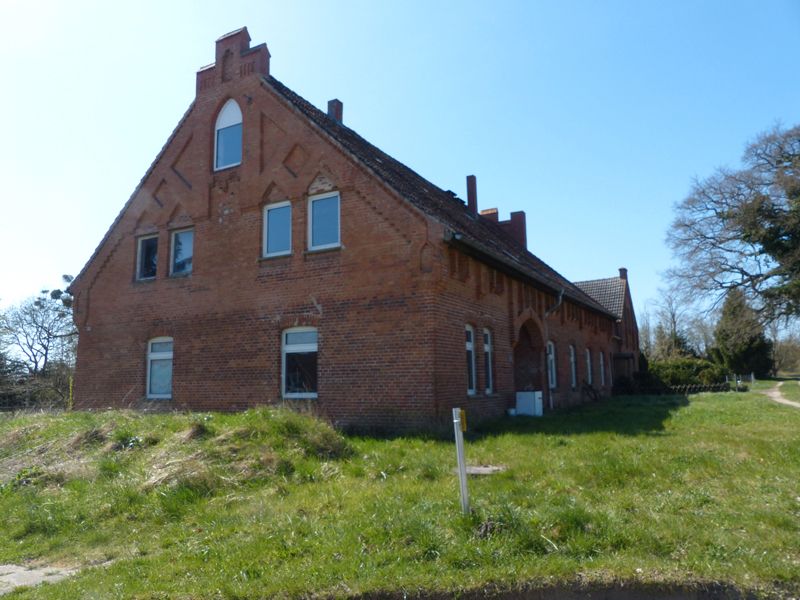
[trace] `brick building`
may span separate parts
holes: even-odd
[[[422,428],[446,420],[453,405],[468,408],[474,418],[499,415],[514,404],[516,390],[543,390],[547,409],[578,403],[586,398],[585,382],[604,395],[610,392],[620,317],[527,251],[525,213],[516,211],[507,222],[500,220],[496,209],[478,211],[475,178],[469,176],[466,202],[434,185],[363,139],[342,123],[342,103],[332,99],[325,114],[270,76],[267,45],[251,46],[246,28],[217,39],[215,62],[197,72],[196,97],[70,290],[75,296],[75,320],[80,333],[75,388],[75,406],[86,408],[117,406],[168,409],[232,410],[279,401],[307,405],[341,426]]]

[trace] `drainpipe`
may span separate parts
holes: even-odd
[[[548,319],[561,305],[563,300],[563,296],[565,292],[565,288],[562,287],[559,293],[557,303],[551,308],[545,312],[543,319],[545,338],[546,366],[548,366],[547,362],[548,358],[547,350],[549,341],[549,334]],[[554,404],[552,388],[550,386],[550,381],[548,376],[547,387],[549,408],[552,412],[554,408]],[[549,376],[549,367],[546,370]]]

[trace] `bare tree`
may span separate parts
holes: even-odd
[[[677,214],[666,239],[681,264],[668,273],[672,282],[719,304],[728,289],[740,288],[764,321],[800,315],[800,125],[786,130],[777,128],[760,136],[747,149],[743,158],[744,168],[739,170],[720,169],[709,178],[695,182],[689,195],[676,209]]]
[[[0,315],[0,337],[7,348],[20,354],[32,375],[44,375],[53,360],[70,365],[74,362],[74,344],[76,333],[72,319],[71,303],[69,297],[64,298],[64,293],[59,290],[43,290],[39,296],[29,299]]]

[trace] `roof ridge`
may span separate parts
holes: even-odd
[[[498,223],[469,212],[465,202],[452,192],[444,190],[389,154],[382,150],[342,123],[330,118],[326,113],[270,75],[262,77],[262,81],[287,102],[293,106],[354,158],[401,196],[422,211],[448,227],[484,245],[488,244],[492,250],[504,256],[524,271],[533,272],[529,276],[543,285],[557,292],[563,289],[568,291],[568,297],[595,310],[615,316],[605,307],[551,267],[510,236]]]

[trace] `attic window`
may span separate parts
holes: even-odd
[[[242,159],[242,114],[238,104],[231,98],[225,104],[218,115],[215,127],[215,153],[214,170],[219,170],[239,165]]]
[[[137,243],[137,259],[136,280],[142,280],[155,279],[157,272],[157,261],[158,239],[158,235],[151,235],[138,238]]]

